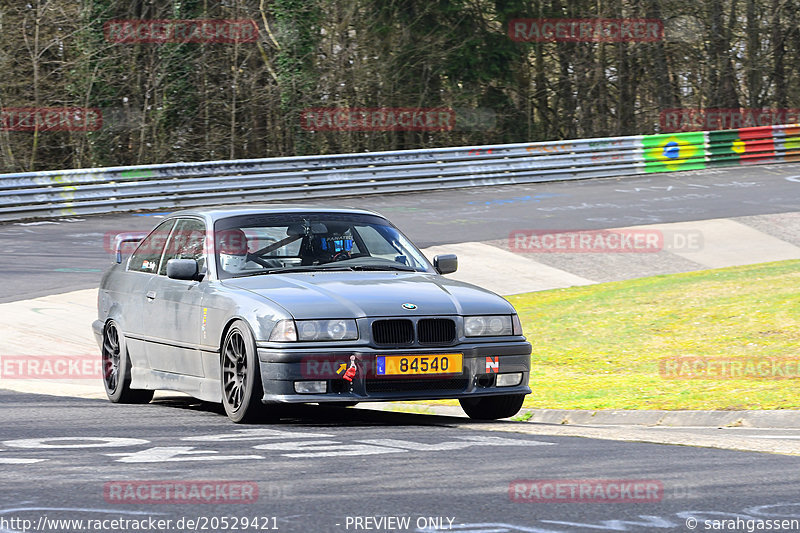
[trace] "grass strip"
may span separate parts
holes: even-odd
[[[800,261],[794,260],[653,277],[515,295],[507,298],[519,311],[525,334],[533,346],[530,386],[534,392],[526,398],[524,407],[558,409],[703,409],[726,410],[751,409],[800,409],[799,379],[779,375],[781,368],[797,377],[800,360]],[[729,378],[717,368],[710,379],[676,379],[665,373],[659,363],[663,359],[692,357],[706,361],[721,358],[754,367],[773,357],[768,377]]]

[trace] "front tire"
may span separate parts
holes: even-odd
[[[255,343],[253,336],[248,326],[242,320],[238,320],[231,325],[222,344],[221,359],[221,371],[222,403],[228,417],[235,423],[240,423],[254,421],[262,414],[265,408],[261,401],[263,390]]]
[[[525,395],[506,395],[471,398],[464,398],[459,400],[462,408],[471,419],[482,420],[493,420],[511,417],[518,413],[522,406]]]
[[[153,390],[130,389],[131,373],[131,364],[125,347],[124,338],[115,322],[110,320],[105,326],[103,331],[102,360],[104,386],[109,400],[114,403],[139,404],[145,404],[151,401],[154,394]]]

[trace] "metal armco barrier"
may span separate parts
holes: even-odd
[[[130,167],[117,167],[9,174],[0,175],[0,221],[140,210],[168,209],[247,202],[306,199],[453,188],[528,183],[702,169],[711,167],[800,161],[800,125],[781,125],[706,132],[697,132],[436,149],[208,162],[178,163]]]

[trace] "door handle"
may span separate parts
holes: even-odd
[[[152,300],[156,298],[156,292],[154,291],[149,291],[146,293],[146,297],[150,300]]]

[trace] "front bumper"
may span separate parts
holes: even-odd
[[[529,343],[516,341],[504,343],[477,343],[431,349],[385,350],[368,347],[335,347],[322,350],[270,348],[259,346],[258,351],[264,394],[263,403],[301,403],[354,402],[441,399],[454,399],[471,397],[530,393],[529,381],[531,347]],[[392,377],[375,375],[376,356],[405,355],[430,355],[460,353],[463,357],[462,372],[453,374]],[[297,394],[294,386],[296,381],[325,381],[327,392],[323,394]],[[517,386],[496,387],[496,376],[508,373],[522,373],[522,378]],[[349,366],[351,356],[355,356],[357,371],[352,383],[342,379],[342,365]]]
[[[105,325],[103,321],[99,320],[95,320],[92,324],[92,329],[95,339],[102,351],[103,345],[103,331]]]

